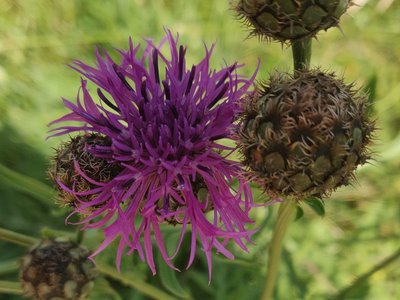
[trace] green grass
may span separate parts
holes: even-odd
[[[247,38],[247,31],[235,19],[227,0],[106,0],[102,1],[58,0],[0,0],[0,163],[14,171],[49,185],[45,172],[48,158],[62,138],[46,140],[48,123],[66,112],[60,97],[74,99],[78,90],[79,76],[66,66],[74,59],[93,62],[93,49],[98,46],[108,49],[127,47],[129,35],[138,43],[148,36],[158,40],[164,35],[163,25],[180,34],[181,39],[188,47],[188,62],[197,62],[204,53],[203,42],[208,45],[217,42],[213,63],[215,67],[238,60],[246,65],[243,69],[244,74],[251,75],[259,57],[262,65],[257,79],[264,80],[276,69],[290,71],[292,66],[290,50],[278,44],[270,44]],[[396,251],[400,237],[400,78],[400,3],[395,0],[389,10],[379,11],[376,7],[378,0],[369,0],[365,7],[350,11],[341,22],[341,31],[332,29],[319,35],[318,41],[314,41],[312,64],[342,74],[348,82],[356,81],[358,87],[371,92],[372,112],[379,127],[373,149],[376,154],[374,162],[359,169],[357,182],[351,187],[342,188],[326,201],[326,216],[322,218],[307,210],[304,217],[291,225],[286,240],[282,267],[278,280],[276,299],[327,299],[352,282],[356,277]],[[258,208],[254,213],[257,225],[266,224],[257,234],[249,255],[237,252],[238,261],[231,262],[214,257],[213,281],[209,287],[204,262],[200,257],[192,269],[177,275],[177,279],[184,290],[189,290],[194,298],[225,299],[257,299],[261,290],[266,269],[267,247],[271,237],[275,208]],[[64,226],[63,219],[66,212],[51,203],[45,204],[0,176],[0,226],[38,237],[43,226],[71,232],[74,228]],[[397,261],[372,276],[366,284],[357,290],[351,299],[397,299],[400,294],[400,272]],[[146,299],[138,293],[114,280],[101,279],[96,284],[95,299]],[[136,257],[125,258],[125,272],[132,272],[149,283],[162,288],[165,279],[149,275],[147,268]],[[0,265],[16,259],[25,251],[20,247],[0,242]],[[95,232],[85,238],[85,244],[94,248],[99,239]],[[0,273],[0,280],[17,280],[16,272]],[[113,250],[99,256],[100,261],[113,263]],[[0,299],[20,299],[19,296],[0,294]]]

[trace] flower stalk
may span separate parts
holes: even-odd
[[[36,239],[29,236],[14,232],[6,229],[0,228],[0,240],[2,240],[16,244],[27,247],[29,247],[36,243],[37,241]]]
[[[6,281],[0,281],[0,293],[3,293],[21,295],[22,293],[22,291],[18,282]]]
[[[264,300],[268,300],[272,299],[273,292],[279,268],[280,263],[280,259],[282,251],[283,241],[288,227],[293,217],[297,204],[297,202],[292,199],[288,199],[285,201],[283,201],[279,209],[277,221],[274,229],[272,239],[270,243],[267,268],[267,274],[261,299]]]
[[[0,276],[16,272],[19,268],[19,261],[15,260],[11,260],[7,261],[4,261],[0,263]]]
[[[310,68],[310,64],[312,49],[312,41],[311,37],[306,39],[301,40],[297,41],[294,41],[292,45],[292,52],[295,72],[300,71],[308,70]]]

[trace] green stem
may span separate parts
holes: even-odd
[[[267,267],[267,274],[265,283],[264,288],[261,299],[264,300],[268,300],[272,299],[273,292],[274,288],[279,267],[282,250],[282,246],[284,237],[290,222],[293,218],[294,213],[297,205],[297,202],[291,199],[288,199],[283,202],[279,208],[278,217],[273,233],[272,239],[270,243],[269,250],[268,262]]]
[[[21,295],[22,293],[22,291],[19,283],[18,282],[4,281],[0,281],[0,293],[5,293]]]
[[[96,265],[97,270],[104,275],[112,278],[119,281],[124,284],[133,288],[142,293],[155,299],[164,300],[172,300],[176,299],[170,296],[170,295],[155,287],[137,278],[135,278],[133,274],[129,274],[129,277],[121,273],[119,273],[113,268],[109,266],[97,264]]]
[[[312,49],[312,40],[311,38],[307,38],[302,40],[296,41],[292,43],[292,50],[294,66],[295,74],[296,72],[297,71],[302,71],[307,70],[310,68],[310,64]]]
[[[76,234],[75,232],[68,231],[62,230],[58,230],[47,227],[43,227],[40,231],[40,236],[43,238],[50,238],[65,237],[72,240],[75,238]]]
[[[337,299],[338,300],[343,299],[347,299],[348,294],[353,290],[358,287],[362,285],[365,282],[374,274],[380,270],[384,268],[393,262],[397,259],[400,258],[400,247],[396,252],[382,261],[378,264],[374,266],[369,270],[365,273],[360,276],[349,286],[340,291],[336,295],[333,299]]]
[[[110,277],[119,281],[124,284],[133,288],[142,293],[155,299],[166,300],[175,300],[170,295],[155,287],[135,277],[131,273],[129,276],[119,273],[109,266],[98,264],[96,264],[97,270],[104,275]],[[37,241],[36,239],[28,236],[11,231],[6,229],[0,228],[0,240],[3,240],[17,244],[28,247],[36,243]],[[3,291],[1,284],[0,286],[0,292]]]
[[[14,232],[6,229],[0,228],[0,240],[4,240],[12,243],[24,246],[29,247],[36,243],[37,241],[36,239],[29,236]]]
[[[85,232],[85,231],[80,229],[79,227],[76,235],[76,242],[79,244],[81,244],[84,238]]]
[[[0,165],[0,176],[1,180],[10,186],[18,190],[30,195],[36,199],[39,200],[46,205],[51,204],[55,197],[55,194],[51,187],[31,177],[23,175],[17,172],[12,170],[1,164]]]
[[[0,262],[0,276],[16,272],[19,268],[20,263],[16,260],[10,260],[8,261]]]

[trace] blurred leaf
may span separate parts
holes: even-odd
[[[157,252],[158,272],[159,276],[162,283],[165,288],[176,296],[181,297],[179,298],[189,299],[190,297],[189,293],[182,287],[177,278],[177,272],[169,267],[165,262],[160,252]],[[166,247],[169,250],[173,250],[176,245],[176,238],[179,238],[179,233],[175,233],[171,232],[164,235]]]
[[[4,261],[0,261],[0,276],[6,274],[10,273],[15,272],[19,269],[19,263],[17,260],[13,259],[13,260]]]
[[[42,204],[42,202],[39,203],[30,197],[6,188],[0,183],[1,206],[0,213],[0,227],[6,227],[22,233],[37,235],[37,233],[43,226],[62,227],[66,227],[62,218],[56,218],[51,215],[49,207]]]
[[[326,216],[325,215],[325,206],[323,200],[318,198],[313,197],[305,200],[304,201],[315,213],[322,217]]]
[[[107,280],[103,277],[98,277],[95,281],[95,283],[91,293],[90,294],[88,299],[91,300],[105,299],[110,300],[123,300],[117,291],[114,290]]]
[[[32,145],[29,140],[28,140],[18,132],[14,125],[8,119],[2,120],[0,118],[0,139],[1,143],[0,152],[0,161],[4,166],[13,171],[22,174],[31,178],[34,178],[44,184],[48,182],[45,177],[47,167],[48,163],[47,158],[41,151],[34,147]],[[42,146],[43,142],[41,142]]]
[[[53,203],[54,196],[55,194],[51,188],[43,183],[32,178],[19,173],[12,170],[0,164],[0,177],[2,181],[11,187],[15,189],[23,192],[30,195],[36,199],[39,200],[46,205]]]
[[[295,218],[295,222],[296,221],[300,219],[304,216],[304,212],[303,208],[299,205],[298,204]]]
[[[365,282],[356,288],[352,289],[345,297],[345,299],[369,299],[368,297],[371,287],[370,288],[370,283],[367,281]]]
[[[121,273],[117,272],[114,268],[108,265],[98,264],[96,266],[98,271],[111,280],[115,281],[118,285],[122,284],[128,287],[141,293],[157,299],[173,300],[173,299],[170,295],[154,285],[147,282],[143,281],[139,278],[132,272],[128,273]]]
[[[368,111],[369,114],[373,114],[374,112],[374,102],[376,101],[378,77],[376,72],[374,72],[370,77],[367,82],[368,83],[364,86],[363,90],[368,96],[368,100],[369,104]]]
[[[196,292],[196,296],[198,295],[200,290],[208,295],[208,297],[216,292],[216,289],[211,289],[209,285],[208,284],[208,280],[206,274],[206,273],[201,272],[194,270],[193,270],[187,275],[192,279]],[[198,299],[197,297],[194,299]]]
[[[290,285],[296,288],[298,292],[298,299],[305,299],[306,296],[308,292],[308,282],[302,279],[298,274],[295,263],[294,263],[292,255],[285,247],[282,254],[283,261],[285,264],[288,270],[288,278],[290,282]]]
[[[157,257],[158,265],[158,273],[160,277],[160,279],[162,283],[165,288],[176,296],[177,296],[184,299],[190,299],[190,297],[188,293],[181,285],[178,280],[176,275],[177,271],[174,270],[169,267],[164,261],[161,255],[161,254],[158,253]]]

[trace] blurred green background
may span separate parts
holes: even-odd
[[[53,229],[72,234],[76,228],[64,226],[64,219],[66,212],[54,205],[52,196],[46,188],[51,185],[46,176],[47,162],[57,144],[66,137],[46,140],[48,122],[66,113],[59,97],[75,99],[79,84],[79,75],[66,66],[75,58],[93,63],[93,52],[95,45],[109,49],[127,47],[129,35],[137,43],[150,36],[158,40],[164,35],[163,25],[180,34],[182,42],[188,45],[188,62],[197,62],[203,55],[203,41],[209,45],[217,40],[213,63],[216,68],[226,61],[232,63],[237,60],[247,65],[241,71],[251,75],[259,57],[262,65],[257,79],[262,80],[268,78],[268,73],[276,69],[290,71],[292,65],[290,49],[279,44],[270,44],[247,38],[247,31],[235,18],[227,0],[98,0],[0,0],[0,226],[37,237],[54,233]],[[370,91],[374,117],[378,119],[378,129],[374,147],[375,161],[359,169],[357,182],[352,186],[340,189],[326,203],[326,215],[323,219],[307,209],[304,217],[291,225],[285,243],[283,259],[275,299],[328,299],[374,265],[397,250],[400,241],[400,0],[359,0],[360,6],[354,7],[342,19],[341,30],[335,29],[322,33],[314,43],[312,64],[342,74],[348,83],[355,81],[358,88]],[[266,269],[267,249],[277,208],[260,208],[254,212],[257,226],[263,225],[262,229],[257,233],[249,255],[234,251],[238,259],[232,262],[214,256],[213,280],[209,287],[205,264],[201,252],[195,266],[173,277],[163,266],[159,276],[151,276],[146,266],[135,257],[126,258],[124,273],[137,276],[164,290],[196,299],[257,299],[261,290]],[[386,268],[376,273],[347,299],[400,299],[400,266],[398,260]],[[118,281],[100,278],[90,299],[147,299],[143,294],[126,287]],[[26,249],[0,241],[0,280],[17,280],[16,262]],[[97,233],[89,233],[83,242],[93,249],[99,240]],[[98,260],[113,264],[114,253],[112,249],[100,255]],[[19,296],[0,294],[0,299],[22,299]]]

